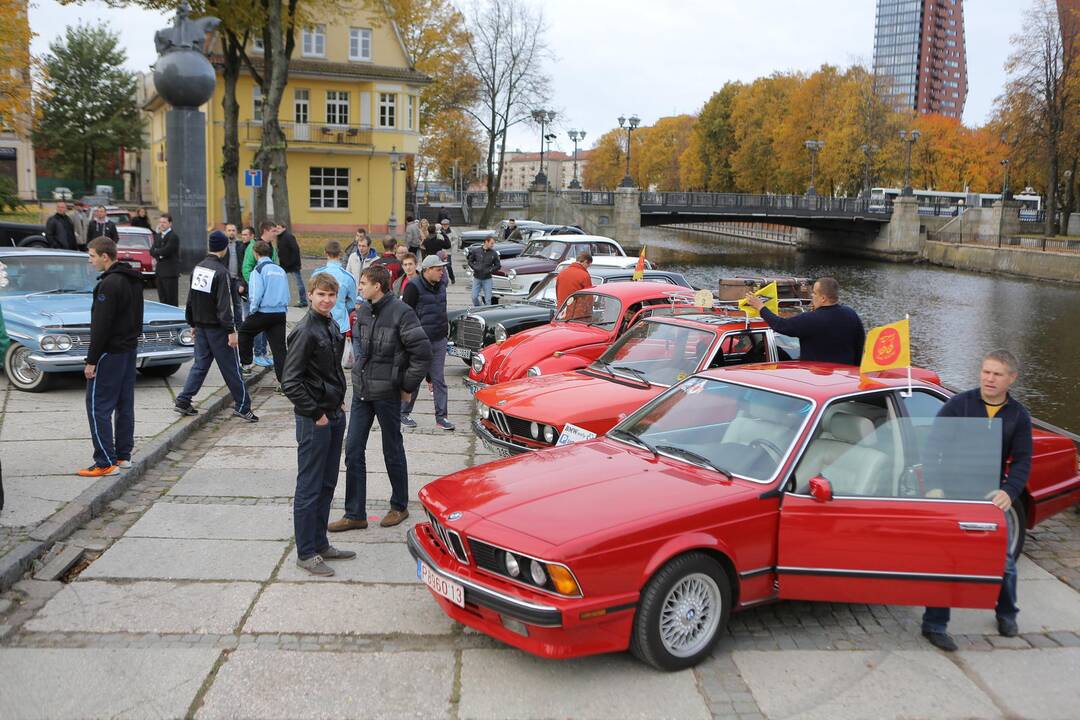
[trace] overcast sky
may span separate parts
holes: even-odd
[[[549,29],[547,36],[555,58],[550,67],[554,95],[551,106],[561,113],[556,123],[560,149],[571,149],[564,130],[574,127],[587,131],[586,146],[615,124],[619,115],[637,113],[646,125],[665,115],[696,112],[713,92],[729,80],[748,80],[780,70],[812,71],[825,62],[842,66],[872,60],[876,0],[531,0],[543,10]],[[1005,79],[1003,64],[1009,52],[1009,37],[1016,32],[1030,0],[976,0],[965,3],[970,88],[964,118],[967,124],[982,124],[988,117]],[[153,31],[168,24],[165,16],[136,9],[112,10],[93,0],[82,6],[61,6],[54,0],[36,0],[31,9],[34,53],[42,54],[67,25],[103,20],[120,33],[132,69],[145,70],[154,60]],[[524,125],[512,132],[509,147],[536,151],[540,132]]]

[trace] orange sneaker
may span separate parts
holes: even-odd
[[[119,468],[115,465],[111,465],[106,467],[94,466],[78,470],[76,474],[83,477],[100,477],[119,474]]]

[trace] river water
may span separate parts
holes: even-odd
[[[976,386],[981,355],[994,348],[1010,349],[1020,360],[1023,369],[1012,393],[1028,406],[1033,415],[1080,434],[1080,286],[979,274],[926,265],[897,264],[810,252],[798,252],[793,248],[686,230],[642,228],[641,241],[648,246],[647,256],[657,267],[683,272],[694,286],[716,290],[718,277],[740,275],[834,276],[841,285],[841,301],[859,312],[867,329],[911,316],[913,364],[937,371],[946,385],[963,389]]]

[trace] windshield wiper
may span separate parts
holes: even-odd
[[[644,372],[639,369],[627,366],[620,366],[622,365],[612,367],[613,370],[619,370],[629,372],[642,382],[647,386],[651,386],[651,383],[646,378]]]
[[[609,434],[623,437],[629,440],[633,443],[637,444],[651,452],[656,459],[659,455],[657,449],[645,440],[638,436],[626,430],[616,428],[616,429],[611,430]]]
[[[660,445],[655,448],[671,454],[676,454],[690,460],[694,463],[705,467],[725,476],[729,481],[733,479],[732,473],[715,465],[712,461],[700,454],[688,449],[667,445]]]

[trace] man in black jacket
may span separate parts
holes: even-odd
[[[345,408],[346,380],[340,362],[344,346],[344,336],[331,314],[337,300],[339,288],[336,278],[329,273],[318,273],[310,279],[311,310],[288,336],[288,353],[282,377],[282,388],[294,407],[296,425],[298,466],[293,511],[298,566],[315,575],[330,576],[335,572],[323,561],[354,558],[355,552],[335,549],[326,538],[330,508],[336,486],[346,424]]]
[[[296,307],[301,308],[308,306],[308,300],[301,271],[302,263],[301,255],[297,240],[293,234],[289,232],[283,223],[276,222],[278,258],[279,265],[296,281],[298,300]]]
[[[777,315],[764,306],[764,300],[759,296],[749,292],[746,297],[747,303],[759,311],[762,319],[777,333],[800,339],[800,361],[830,362],[851,365],[860,365],[863,353],[865,331],[861,320],[853,309],[839,303],[839,285],[835,279],[828,277],[821,277],[813,284],[811,304],[814,311],[785,318]]]
[[[45,236],[49,246],[56,249],[75,250],[79,249],[75,230],[72,221],[68,215],[66,202],[60,200],[56,205],[56,212],[46,221]]]
[[[117,263],[116,243],[112,239],[99,237],[89,243],[89,261],[101,274],[93,293],[91,313],[91,334],[84,372],[87,382],[86,407],[94,450],[94,463],[76,474],[86,477],[98,477],[116,474],[120,468],[129,468],[134,442],[134,392],[138,341],[143,325],[142,275],[125,263]]]
[[[499,253],[494,249],[495,241],[495,236],[489,236],[484,239],[482,246],[474,246],[468,251],[467,262],[473,273],[472,294],[472,302],[474,306],[490,305],[492,301],[493,279],[493,273],[502,268]]]
[[[106,210],[104,206],[98,206],[94,208],[93,217],[87,225],[85,237],[82,245],[88,247],[90,242],[97,237],[108,237],[118,244],[119,238],[115,224],[107,219]]]
[[[383,527],[395,526],[408,517],[408,486],[407,465],[400,423],[400,402],[410,398],[423,381],[432,359],[431,346],[413,310],[390,293],[390,275],[385,267],[374,265],[362,271],[359,291],[366,301],[358,306],[353,332],[357,348],[352,371],[353,395],[346,447],[346,493],[344,518],[328,525],[331,532],[367,528],[365,447],[373,422],[377,417],[381,429],[384,460],[392,488],[390,511],[379,524]]]
[[[172,218],[170,213],[164,213],[159,217],[158,231],[150,251],[151,255],[156,259],[155,276],[159,300],[162,304],[170,304],[178,307],[179,295],[178,289],[179,277],[179,271],[180,239],[172,228]]]
[[[953,396],[938,412],[938,418],[971,418],[1000,419],[1002,431],[1000,485],[989,499],[1004,512],[1009,536],[1018,531],[1013,525],[1017,520],[1009,511],[1013,504],[1020,502],[1028,481],[1032,460],[1032,421],[1026,408],[1008,393],[1018,377],[1019,365],[1014,355],[1008,351],[998,350],[985,355],[981,366],[979,387]],[[1018,633],[1017,572],[1013,553],[1007,548],[1003,578],[995,610],[999,635],[1014,638]],[[927,608],[922,619],[922,634],[935,646],[946,651],[956,651],[957,645],[946,629],[950,616],[950,608]],[[927,497],[966,497],[948,492],[951,488],[936,487],[938,481],[948,485],[951,473],[926,472]],[[931,436],[930,448],[939,447],[943,454],[948,452],[948,441]],[[936,422],[931,433],[935,435],[947,433],[946,425]],[[931,469],[929,457],[923,461]]]
[[[212,362],[216,362],[235,403],[234,416],[253,423],[259,419],[251,410],[251,400],[242,377],[238,353],[238,339],[233,312],[233,291],[228,269],[223,262],[229,240],[222,231],[214,231],[209,238],[209,255],[193,268],[185,315],[188,322],[195,330],[194,363],[183,388],[176,398],[174,409],[182,415],[193,416],[199,412],[191,406],[192,399],[201,388]]]

